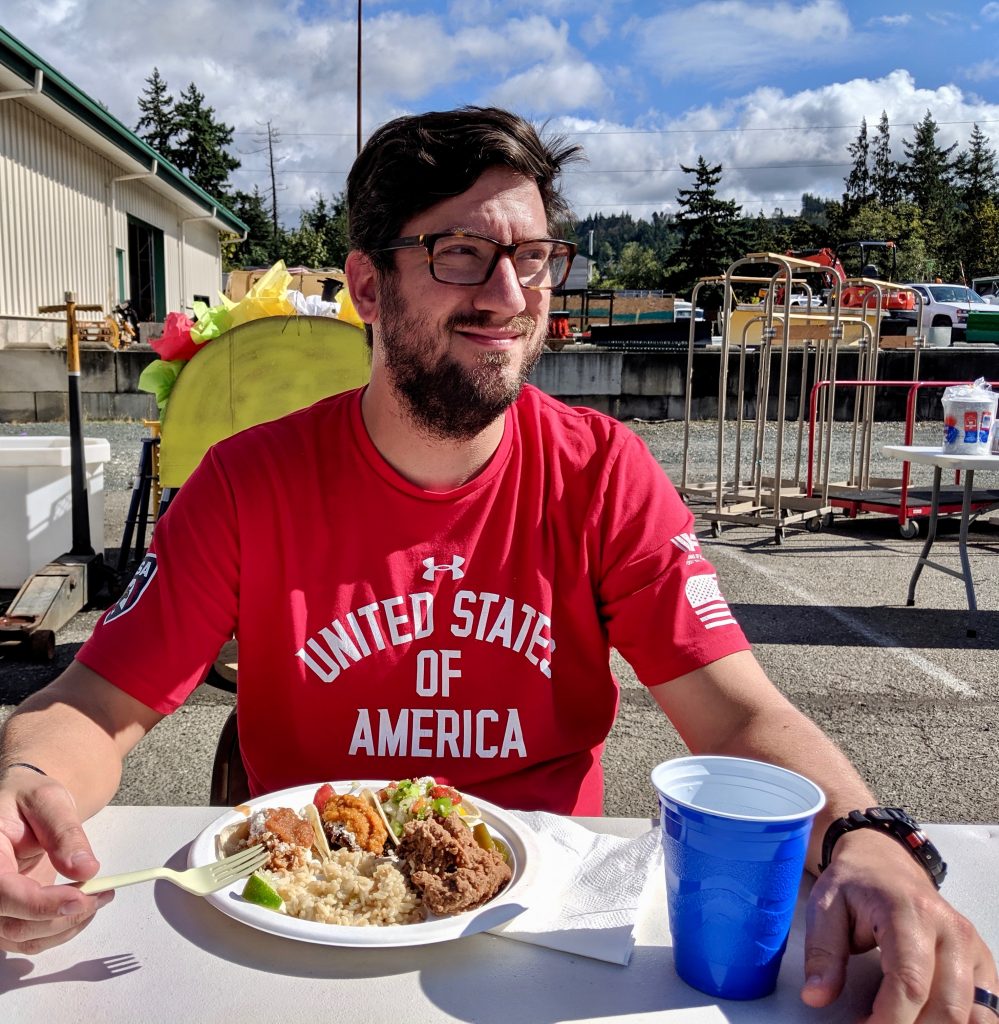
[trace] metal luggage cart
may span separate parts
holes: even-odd
[[[814,350],[817,365],[827,365],[828,356],[822,341],[823,334],[833,335],[842,318],[838,309],[831,317],[812,309],[808,284],[794,274],[822,270],[816,263],[771,253],[753,253],[733,263],[723,277],[703,279],[694,286],[693,303],[700,288],[708,283],[723,283],[724,291],[717,420],[718,428],[715,479],[694,484],[688,480],[690,405],[692,373],[692,348],[688,348],[683,465],[679,490],[686,497],[713,498],[713,507],[698,514],[711,523],[712,534],[718,537],[723,523],[773,528],[776,543],[784,542],[785,527],[824,517],[830,510],[804,494],[801,473],[809,357]],[[728,399],[729,357],[733,347],[732,311],[735,283],[756,283],[766,290],[760,313],[753,315],[742,325],[738,342],[738,404],[735,417],[734,472],[726,477],[726,418]],[[784,474],[789,341],[793,321],[830,326],[828,331],[818,328],[814,337],[802,338],[802,390],[798,401],[797,438],[794,473],[788,478]],[[748,473],[743,472],[743,438],[746,421],[746,362],[750,326],[760,323],[759,370],[754,394]],[[807,313],[792,312],[792,286],[805,291],[810,305]],[[767,425],[772,422],[776,429],[771,474],[767,475]],[[775,419],[769,419],[773,360],[778,359]],[[777,267],[776,273],[740,274],[742,267]],[[776,289],[783,285],[783,302],[777,300]]]

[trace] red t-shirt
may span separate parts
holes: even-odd
[[[569,408],[528,385],[507,415],[503,440],[485,469],[471,481],[445,493],[429,492],[402,479],[374,449],[361,419],[359,390],[338,395],[287,417],[246,430],[214,446],[157,524],[150,551],[122,599],[104,615],[78,658],[147,706],[168,714],[184,702],[233,633],[239,642],[238,710],[241,747],[253,794],[324,780],[432,775],[507,807],[592,815],[602,813],[601,753],[619,701],[608,650],[616,647],[646,686],[662,683],[749,646],[720,594],[711,565],[700,554],[691,514],[637,435],[619,423],[590,409]]]

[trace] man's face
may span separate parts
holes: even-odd
[[[502,256],[489,279],[476,287],[438,283],[430,274],[424,248],[397,250],[396,272],[380,276],[378,287],[378,315],[375,331],[376,358],[379,345],[389,379],[405,410],[421,429],[437,437],[471,439],[491,423],[515,400],[540,355],[547,328],[549,292],[522,289],[510,260]],[[468,191],[435,205],[404,224],[400,236],[464,229],[507,243],[545,237],[548,233],[544,208],[535,183],[503,167],[485,171]]]

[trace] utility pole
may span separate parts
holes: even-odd
[[[357,0],[357,37],[356,82],[356,151],[359,155],[361,149],[362,129],[362,0]]]
[[[272,224],[272,245],[275,253],[277,249],[277,241],[279,237],[279,224],[277,194],[278,188],[276,178],[274,147],[281,142],[279,131],[273,127],[271,121],[266,121],[266,136],[258,136],[255,140],[260,146],[266,146],[268,157],[268,162],[270,178],[270,187],[272,202],[271,216]]]

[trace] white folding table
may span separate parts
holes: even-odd
[[[882,448],[884,454],[898,456],[905,461],[933,466],[934,471],[931,498],[931,509],[926,539],[911,578],[906,602],[908,606],[914,606],[916,587],[923,568],[927,566],[960,579],[964,582],[969,609],[967,632],[968,637],[977,637],[978,608],[967,548],[969,525],[973,519],[989,509],[980,507],[972,513],[974,479],[976,471],[999,471],[999,455],[971,456],[946,454],[938,447],[889,445]],[[929,556],[936,536],[939,511],[941,477],[944,469],[964,472],[962,507],[959,537],[960,572],[942,564],[930,560]]]

